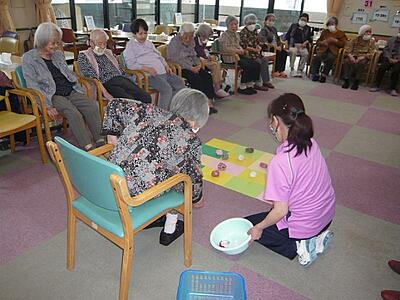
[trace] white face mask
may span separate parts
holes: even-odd
[[[106,48],[102,48],[98,46],[95,46],[93,50],[94,53],[98,55],[103,55],[105,52]]]
[[[256,25],[254,24],[250,25],[247,25],[247,29],[250,31],[254,31],[256,29]]]
[[[372,37],[372,35],[364,35],[363,38],[363,40],[367,41],[371,39]]]
[[[397,35],[398,38],[400,38],[400,31]]]
[[[277,128],[273,128],[271,124],[269,127],[272,135],[273,135],[274,140],[278,142],[279,141],[277,137]]]
[[[298,24],[299,24],[300,27],[305,27],[307,24],[307,22],[303,20],[299,20]]]
[[[275,22],[273,21],[269,21],[265,23],[267,24],[266,25],[269,27],[275,26],[274,25]]]
[[[330,32],[335,32],[336,30],[336,25],[330,25],[329,24],[328,29]]]

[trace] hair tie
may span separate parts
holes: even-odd
[[[292,107],[291,110],[290,110],[294,119],[295,121],[299,115],[305,113],[304,110],[295,108],[296,107]]]

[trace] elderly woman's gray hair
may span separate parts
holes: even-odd
[[[200,37],[201,38],[207,39],[211,37],[213,35],[213,31],[211,27],[209,25],[205,24],[200,24],[197,30],[196,31],[196,35]]]
[[[334,16],[332,16],[328,18],[326,22],[326,26],[328,26],[332,24],[335,24],[337,27],[338,23],[338,18]]]
[[[208,99],[206,95],[200,91],[188,88],[184,88],[177,92],[171,101],[170,110],[174,113],[180,116],[189,122],[191,121],[195,123],[199,128],[203,127],[206,123],[208,119],[209,114]]]
[[[358,35],[360,36],[364,35],[367,31],[371,31],[372,33],[372,27],[370,25],[366,24],[364,25],[363,25],[359,28]]]
[[[236,21],[236,22],[238,21],[236,17],[234,16],[229,16],[227,17],[225,23],[226,21],[226,23],[227,28],[232,21]]]
[[[105,31],[101,29],[95,29],[91,31],[90,36],[90,40],[95,41],[100,38],[104,37],[106,41],[110,38],[109,37]]]
[[[276,16],[272,13],[268,13],[265,18],[265,22],[266,21],[272,18],[276,19]]]
[[[258,19],[257,19],[256,15],[252,14],[249,14],[244,17],[244,25],[255,24],[256,24]]]
[[[183,34],[186,33],[190,33],[195,31],[195,27],[194,27],[193,23],[184,23],[180,26],[179,33]]]
[[[54,41],[54,39],[61,39],[62,35],[62,30],[55,24],[51,22],[44,22],[39,25],[36,30],[34,37],[34,48],[38,48],[40,49],[46,47],[49,43],[50,42]]]

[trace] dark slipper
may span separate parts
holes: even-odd
[[[164,226],[166,219],[166,215],[163,215],[152,223],[145,227],[144,229],[148,229],[158,227],[164,227]]]
[[[176,224],[176,228],[174,232],[170,234],[165,233],[163,228],[160,234],[159,244],[160,243],[161,245],[168,246],[169,245],[179,237],[183,234],[184,230],[184,222],[180,220],[178,220]]]

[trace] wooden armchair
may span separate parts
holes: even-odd
[[[45,97],[40,91],[33,89],[27,87],[25,79],[23,75],[22,68],[23,67],[19,66],[11,73],[12,79],[15,85],[17,90],[21,92],[19,96],[21,96],[25,98],[30,97],[36,101],[36,104],[40,104],[40,110],[39,110],[42,122],[45,130],[46,140],[51,142],[52,136],[50,128],[50,122],[45,103]],[[79,81],[86,90],[88,96],[90,97],[90,87],[89,83],[85,81],[78,77]],[[64,131],[67,131],[67,120],[63,117],[63,127]],[[24,103],[25,112],[28,112],[30,108]]]
[[[134,70],[127,68],[126,63],[122,54],[117,57],[119,64],[121,68],[125,73],[135,77],[138,83],[138,86],[145,91],[151,95],[155,95],[154,99],[152,96],[152,104],[157,105],[158,103],[159,92],[155,89],[151,88],[149,85],[149,81],[148,76],[144,71],[140,70]]]
[[[134,250],[134,238],[140,231],[163,215],[174,209],[184,216],[184,265],[189,268],[192,263],[192,183],[190,177],[184,174],[178,174],[158,184],[139,195],[131,197],[129,193],[124,173],[120,167],[98,157],[112,150],[114,146],[107,144],[88,153],[70,144],[61,138],[56,136],[55,142],[46,142],[52,160],[56,166],[61,180],[65,188],[67,204],[67,269],[73,271],[75,263],[75,247],[76,221],[79,220],[90,227],[95,231],[121,248],[123,252],[120,277],[119,300],[127,300],[131,275]],[[183,194],[169,189],[179,184],[183,184],[184,190]],[[158,270],[148,270],[153,273]]]
[[[84,42],[82,37],[82,39],[78,39],[75,34],[73,30],[69,28],[61,28],[63,35],[62,33],[62,38],[63,44],[64,42],[63,49],[64,51],[73,52],[74,54],[74,60],[77,60],[77,57],[80,51],[86,50],[89,47],[85,40]]]
[[[47,157],[44,145],[39,111],[35,100],[29,93],[19,90],[14,89],[6,91],[5,96],[0,96],[0,101],[5,100],[6,107],[6,111],[0,111],[0,138],[10,136],[10,144],[11,152],[16,152],[16,146],[14,136],[14,134],[25,130],[26,134],[27,144],[30,140],[30,132],[32,128],[36,128],[36,132],[37,136],[39,149],[42,161],[44,164],[47,163]],[[10,93],[13,94],[26,97],[30,101],[33,114],[21,114],[15,113],[11,111],[11,106],[8,97]]]
[[[220,39],[215,39],[212,45],[211,51],[210,54],[218,56],[221,64],[221,68],[227,70],[231,69],[234,70],[234,94],[237,95],[238,87],[238,82],[239,76],[242,71],[242,70],[239,65],[239,57],[237,54],[226,52],[221,51],[219,40]],[[223,61],[223,57],[229,57],[233,58],[234,62],[232,63],[226,63]]]

